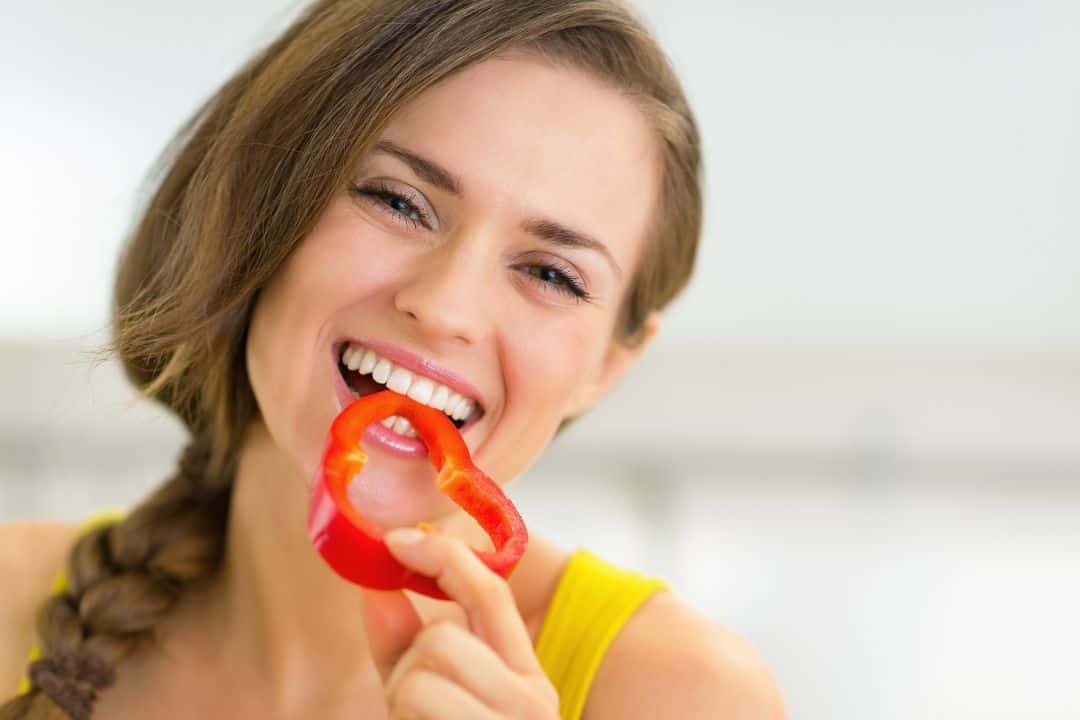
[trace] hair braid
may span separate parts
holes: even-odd
[[[36,620],[43,655],[28,666],[31,690],[0,707],[0,720],[89,720],[98,693],[114,683],[114,667],[133,651],[137,643],[173,606],[186,585],[206,577],[219,567],[223,552],[232,474],[209,478],[210,447],[204,435],[193,439],[181,454],[176,474],[121,521],[98,527],[78,538],[69,555],[67,572],[68,586],[62,593],[50,597],[40,609]]]

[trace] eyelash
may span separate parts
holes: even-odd
[[[353,184],[351,190],[376,205],[399,221],[405,223],[415,230],[421,226],[429,227],[429,219],[410,199],[384,185],[374,184],[363,187]],[[419,220],[391,206],[395,202],[401,202],[419,217]]]
[[[414,229],[429,226],[428,218],[409,198],[381,184],[374,184],[362,187],[353,183],[350,187],[352,192],[363,197],[400,222]],[[558,282],[545,281],[533,274],[526,273],[527,277],[545,288],[551,289],[571,297],[577,302],[590,302],[594,299],[575,277],[571,269],[555,264],[530,264],[523,267],[538,268],[542,271],[549,270],[556,274]],[[401,203],[407,206],[411,212],[417,214],[419,220],[393,207],[392,203]]]
[[[571,297],[578,302],[590,302],[594,299],[573,276],[568,268],[564,269],[557,265],[548,263],[526,265],[523,267],[538,268],[541,272],[549,270],[555,273],[559,279],[559,283],[547,282],[530,273],[526,273],[527,277],[546,288],[553,288],[557,291]]]

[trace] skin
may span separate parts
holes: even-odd
[[[440,602],[410,593],[361,591],[333,574],[307,542],[307,492],[320,460],[326,431],[341,406],[334,393],[333,344],[346,337],[371,337],[406,348],[457,372],[480,390],[485,415],[463,434],[477,465],[502,484],[524,472],[547,446],[562,419],[585,411],[616,383],[637,355],[611,340],[616,313],[642,251],[660,180],[660,154],[649,124],[632,103],[593,77],[522,55],[507,55],[470,67],[425,92],[393,119],[381,136],[449,168],[465,186],[461,198],[440,190],[388,153],[370,154],[354,172],[357,183],[380,180],[425,213],[427,227],[403,224],[385,202],[340,190],[314,228],[259,296],[246,346],[248,369],[262,417],[250,427],[240,457],[222,572],[192,592],[156,627],[156,643],[141,649],[97,704],[103,718],[139,717],[147,697],[159,698],[159,717],[376,718],[556,719],[558,700],[532,649],[567,554],[536,535],[509,583],[487,570],[467,548],[489,546],[477,525],[435,489],[428,460],[393,458],[373,448],[353,500],[358,508],[386,527],[407,527],[426,520],[438,529],[413,546],[390,546],[402,562],[436,578],[453,602]],[[776,694],[760,667],[728,678],[725,664],[712,662],[735,647],[731,638],[663,596],[647,602],[617,640],[597,677],[586,718],[711,717],[745,687],[751,713],[731,717],[778,718],[756,699]],[[529,216],[548,217],[603,241],[621,272],[595,250],[554,247],[520,230],[519,223]],[[594,300],[580,303],[535,276],[551,263],[580,279]],[[660,321],[654,313],[646,328],[651,339]],[[230,693],[217,690],[227,676]]]

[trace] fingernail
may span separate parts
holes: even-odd
[[[389,544],[400,546],[417,544],[424,539],[425,534],[422,530],[415,528],[397,528],[386,533],[385,537],[385,541]]]

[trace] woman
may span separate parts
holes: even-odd
[[[476,524],[435,489],[424,453],[406,422],[397,420],[366,447],[371,458],[353,488],[352,502],[386,528],[429,522],[435,532],[390,534],[387,541],[402,563],[437,579],[452,603],[400,592],[361,591],[332,574],[306,541],[306,501],[330,421],[354,397],[388,385],[454,416],[478,466],[502,483],[524,472],[561,428],[609,390],[659,329],[659,312],[688,282],[700,230],[699,142],[692,115],[662,53],[627,9],[609,0],[319,1],[232,79],[185,126],[164,160],[162,177],[121,259],[115,289],[115,351],[136,386],[180,416],[193,436],[174,477],[127,515],[81,529],[25,526],[5,530],[27,587],[38,588],[61,562],[48,548],[69,556],[67,583],[41,607],[35,637],[42,654],[29,668],[25,691],[0,709],[2,718],[232,718],[779,718],[784,713],[768,672],[747,643],[684,606],[658,583],[535,537],[508,583],[489,571],[468,548],[486,544]],[[44,594],[11,601],[12,628],[27,627]],[[25,645],[4,642],[11,663],[25,664]]]

